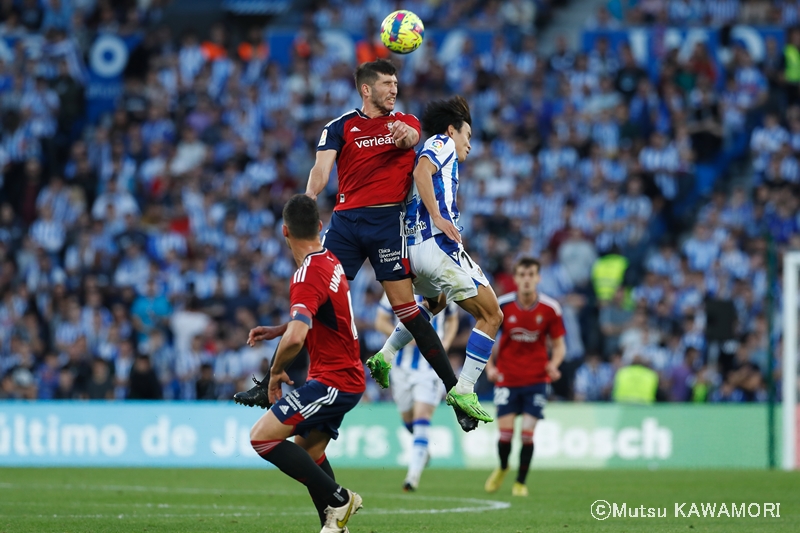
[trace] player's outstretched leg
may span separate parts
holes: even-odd
[[[382,388],[388,388],[389,384],[389,372],[391,368],[391,363],[399,352],[415,338],[409,331],[401,321],[396,326],[393,332],[387,339],[381,350],[368,359],[366,363],[373,378]],[[427,299],[429,307],[419,306],[420,312],[424,318],[430,322],[433,316],[445,308],[447,304],[445,296],[443,295],[436,299]]]
[[[426,318],[428,311],[420,307],[414,300],[410,278],[398,281],[384,281],[383,285],[393,310],[402,323],[413,336],[421,353],[445,385],[445,390],[451,391],[457,383],[452,367],[438,335],[433,327]],[[448,402],[452,407],[460,409],[470,417],[480,419],[470,411],[475,411],[474,404],[464,401],[463,405]],[[456,409],[457,418],[464,432],[474,430],[474,424],[459,414]]]

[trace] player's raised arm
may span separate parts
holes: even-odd
[[[311,198],[316,200],[317,196],[326,186],[338,153],[335,149],[316,151],[316,158],[315,163],[310,172],[305,194]]]
[[[431,216],[431,220],[437,228],[443,232],[447,237],[456,242],[461,243],[461,236],[459,230],[451,221],[444,218],[441,214],[436,198],[433,185],[433,174],[438,170],[428,157],[420,157],[413,173],[414,181],[419,193],[420,197]]]

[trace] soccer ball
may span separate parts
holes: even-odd
[[[390,14],[383,20],[380,30],[381,41],[390,51],[401,54],[407,54],[417,49],[422,43],[424,36],[424,27],[420,18],[412,12],[407,10],[399,10]]]

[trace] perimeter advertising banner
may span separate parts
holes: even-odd
[[[82,466],[269,467],[258,458],[249,443],[249,428],[263,411],[224,403],[69,402],[0,402],[0,466]],[[547,407],[546,418],[536,427],[534,468],[763,468],[767,466],[766,405],[672,405],[640,407],[605,404],[558,404]],[[327,454],[338,467],[403,467],[412,443],[411,435],[400,423],[393,404],[361,404],[347,416],[339,438],[331,443]],[[430,430],[432,468],[492,468],[496,462],[497,425],[483,425],[468,435],[461,431],[448,407],[442,406],[437,412]]]

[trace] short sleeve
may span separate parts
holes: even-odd
[[[324,127],[317,145],[317,151],[336,150],[337,154],[340,153],[345,144],[344,137],[344,120],[340,118],[330,122]]]
[[[319,308],[324,302],[326,295],[325,287],[318,278],[318,272],[314,269],[309,269],[308,266],[302,266],[296,273],[290,288],[290,300],[291,304],[290,315],[290,320],[299,320],[312,327],[313,319]]]
[[[426,157],[434,164],[438,172],[444,166],[451,162],[455,154],[455,143],[449,137],[442,135],[437,135],[427,139],[419,154],[419,158]]]
[[[560,313],[554,310],[549,326],[548,331],[548,335],[550,339],[556,339],[561,337],[565,335],[565,328],[563,323],[563,319]]]

